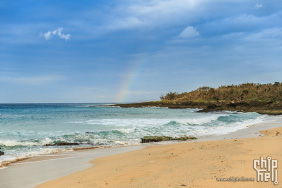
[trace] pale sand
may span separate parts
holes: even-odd
[[[122,153],[136,150],[144,148],[144,146],[132,146],[130,147],[123,147],[109,148],[86,150],[82,150],[74,152],[65,152],[52,155],[45,155],[28,159],[17,163],[13,163],[5,168],[0,170],[0,188],[31,188],[41,183],[65,176],[74,173],[91,167],[93,165],[89,161],[93,159]]]
[[[213,141],[173,144],[165,145],[151,146],[141,150],[96,159],[91,161],[95,165],[89,169],[55,180],[39,185],[38,188],[98,188],[102,187],[113,188],[162,188],[167,187],[216,188],[245,188],[278,187],[282,187],[282,127],[261,132],[266,136],[254,138]],[[253,168],[253,160],[261,157],[265,157],[270,156],[274,159],[278,159],[278,174],[279,186],[274,186],[273,182],[218,182],[215,178],[227,178],[234,176],[249,178],[256,178],[256,172]]]

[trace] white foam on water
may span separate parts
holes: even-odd
[[[218,126],[207,127],[203,127],[200,129],[195,130],[190,132],[192,135],[197,136],[217,135],[222,135],[237,131],[241,129],[247,128],[248,126],[257,124],[262,122],[268,118],[265,116],[261,116],[255,119],[251,119],[240,122],[236,122],[228,124],[222,124]]]
[[[208,123],[216,120],[220,117],[225,116],[229,116],[226,114],[215,114],[210,116],[198,118],[184,119],[179,119],[175,121],[181,124],[195,125],[199,125]]]
[[[52,143],[53,141],[49,138],[45,138],[45,139],[39,142],[24,141],[10,140],[0,140],[0,145],[9,147],[16,146],[40,146]]]
[[[190,118],[183,119],[185,118],[180,118],[160,119],[153,119],[155,118],[147,119],[143,119],[139,118],[133,119],[95,119],[83,121],[75,121],[70,123],[74,123],[83,124],[95,125],[114,126],[114,127],[119,126],[125,127],[128,126],[142,126],[140,127],[149,126],[155,126],[167,124],[174,121],[175,122],[182,124],[198,125],[211,122],[217,120],[219,117],[224,116],[228,116],[228,114],[211,114],[203,117]]]
[[[135,128],[131,128],[125,129],[127,128],[123,128],[121,129],[116,129],[119,131],[123,133],[129,134],[134,132],[135,130]]]
[[[41,145],[38,143],[26,141],[23,141],[9,140],[0,140],[0,145],[11,147],[12,146],[32,146]]]
[[[40,148],[39,150],[35,151],[27,151],[15,152],[15,151],[11,154],[9,155],[5,153],[5,155],[1,156],[0,157],[0,168],[3,165],[7,165],[11,163],[19,161],[25,159],[41,155],[48,154],[58,153],[60,151],[64,151],[59,149],[55,149],[45,148],[46,149]]]

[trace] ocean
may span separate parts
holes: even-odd
[[[102,147],[107,146],[130,145],[136,145],[140,144],[140,138],[151,135],[160,136],[160,135],[178,137],[185,135],[199,137],[201,136],[226,134],[237,130],[246,128],[249,125],[259,123],[271,117],[254,113],[243,113],[226,111],[209,113],[198,113],[196,109],[172,109],[155,107],[145,108],[125,108],[105,106],[105,104],[0,104],[0,148],[5,154],[0,157],[0,166],[7,163],[30,157],[64,151],[70,151],[74,148],[82,148],[96,146]],[[55,146],[59,142],[75,143],[80,145],[64,146]]]

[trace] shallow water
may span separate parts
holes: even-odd
[[[35,156],[41,154],[47,154],[77,147],[102,146],[108,146],[130,144],[139,144],[141,137],[149,135],[184,136],[202,136],[216,134],[224,134],[245,128],[249,125],[259,123],[269,118],[269,116],[252,113],[216,112],[218,113],[196,113],[197,109],[181,109],[155,108],[126,108],[99,106],[102,104],[0,104],[0,146],[6,155],[0,156],[0,163],[4,161],[13,161],[22,158]],[[44,146],[47,144],[54,144],[60,142],[73,142],[81,144],[77,146]],[[96,107],[89,107],[94,105]]]

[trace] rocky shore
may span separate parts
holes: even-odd
[[[249,102],[236,102],[238,103],[232,102],[228,103],[222,102],[198,102],[192,101],[186,102],[164,101],[153,101],[149,102],[136,103],[124,104],[115,104],[110,106],[117,106],[125,108],[129,108],[134,107],[132,108],[153,107],[165,107],[173,109],[190,108],[197,108],[202,109],[197,112],[204,112],[221,111],[225,110],[243,112],[256,112],[260,114],[277,115],[282,115],[282,105],[276,103],[268,102],[255,102],[257,101]]]

